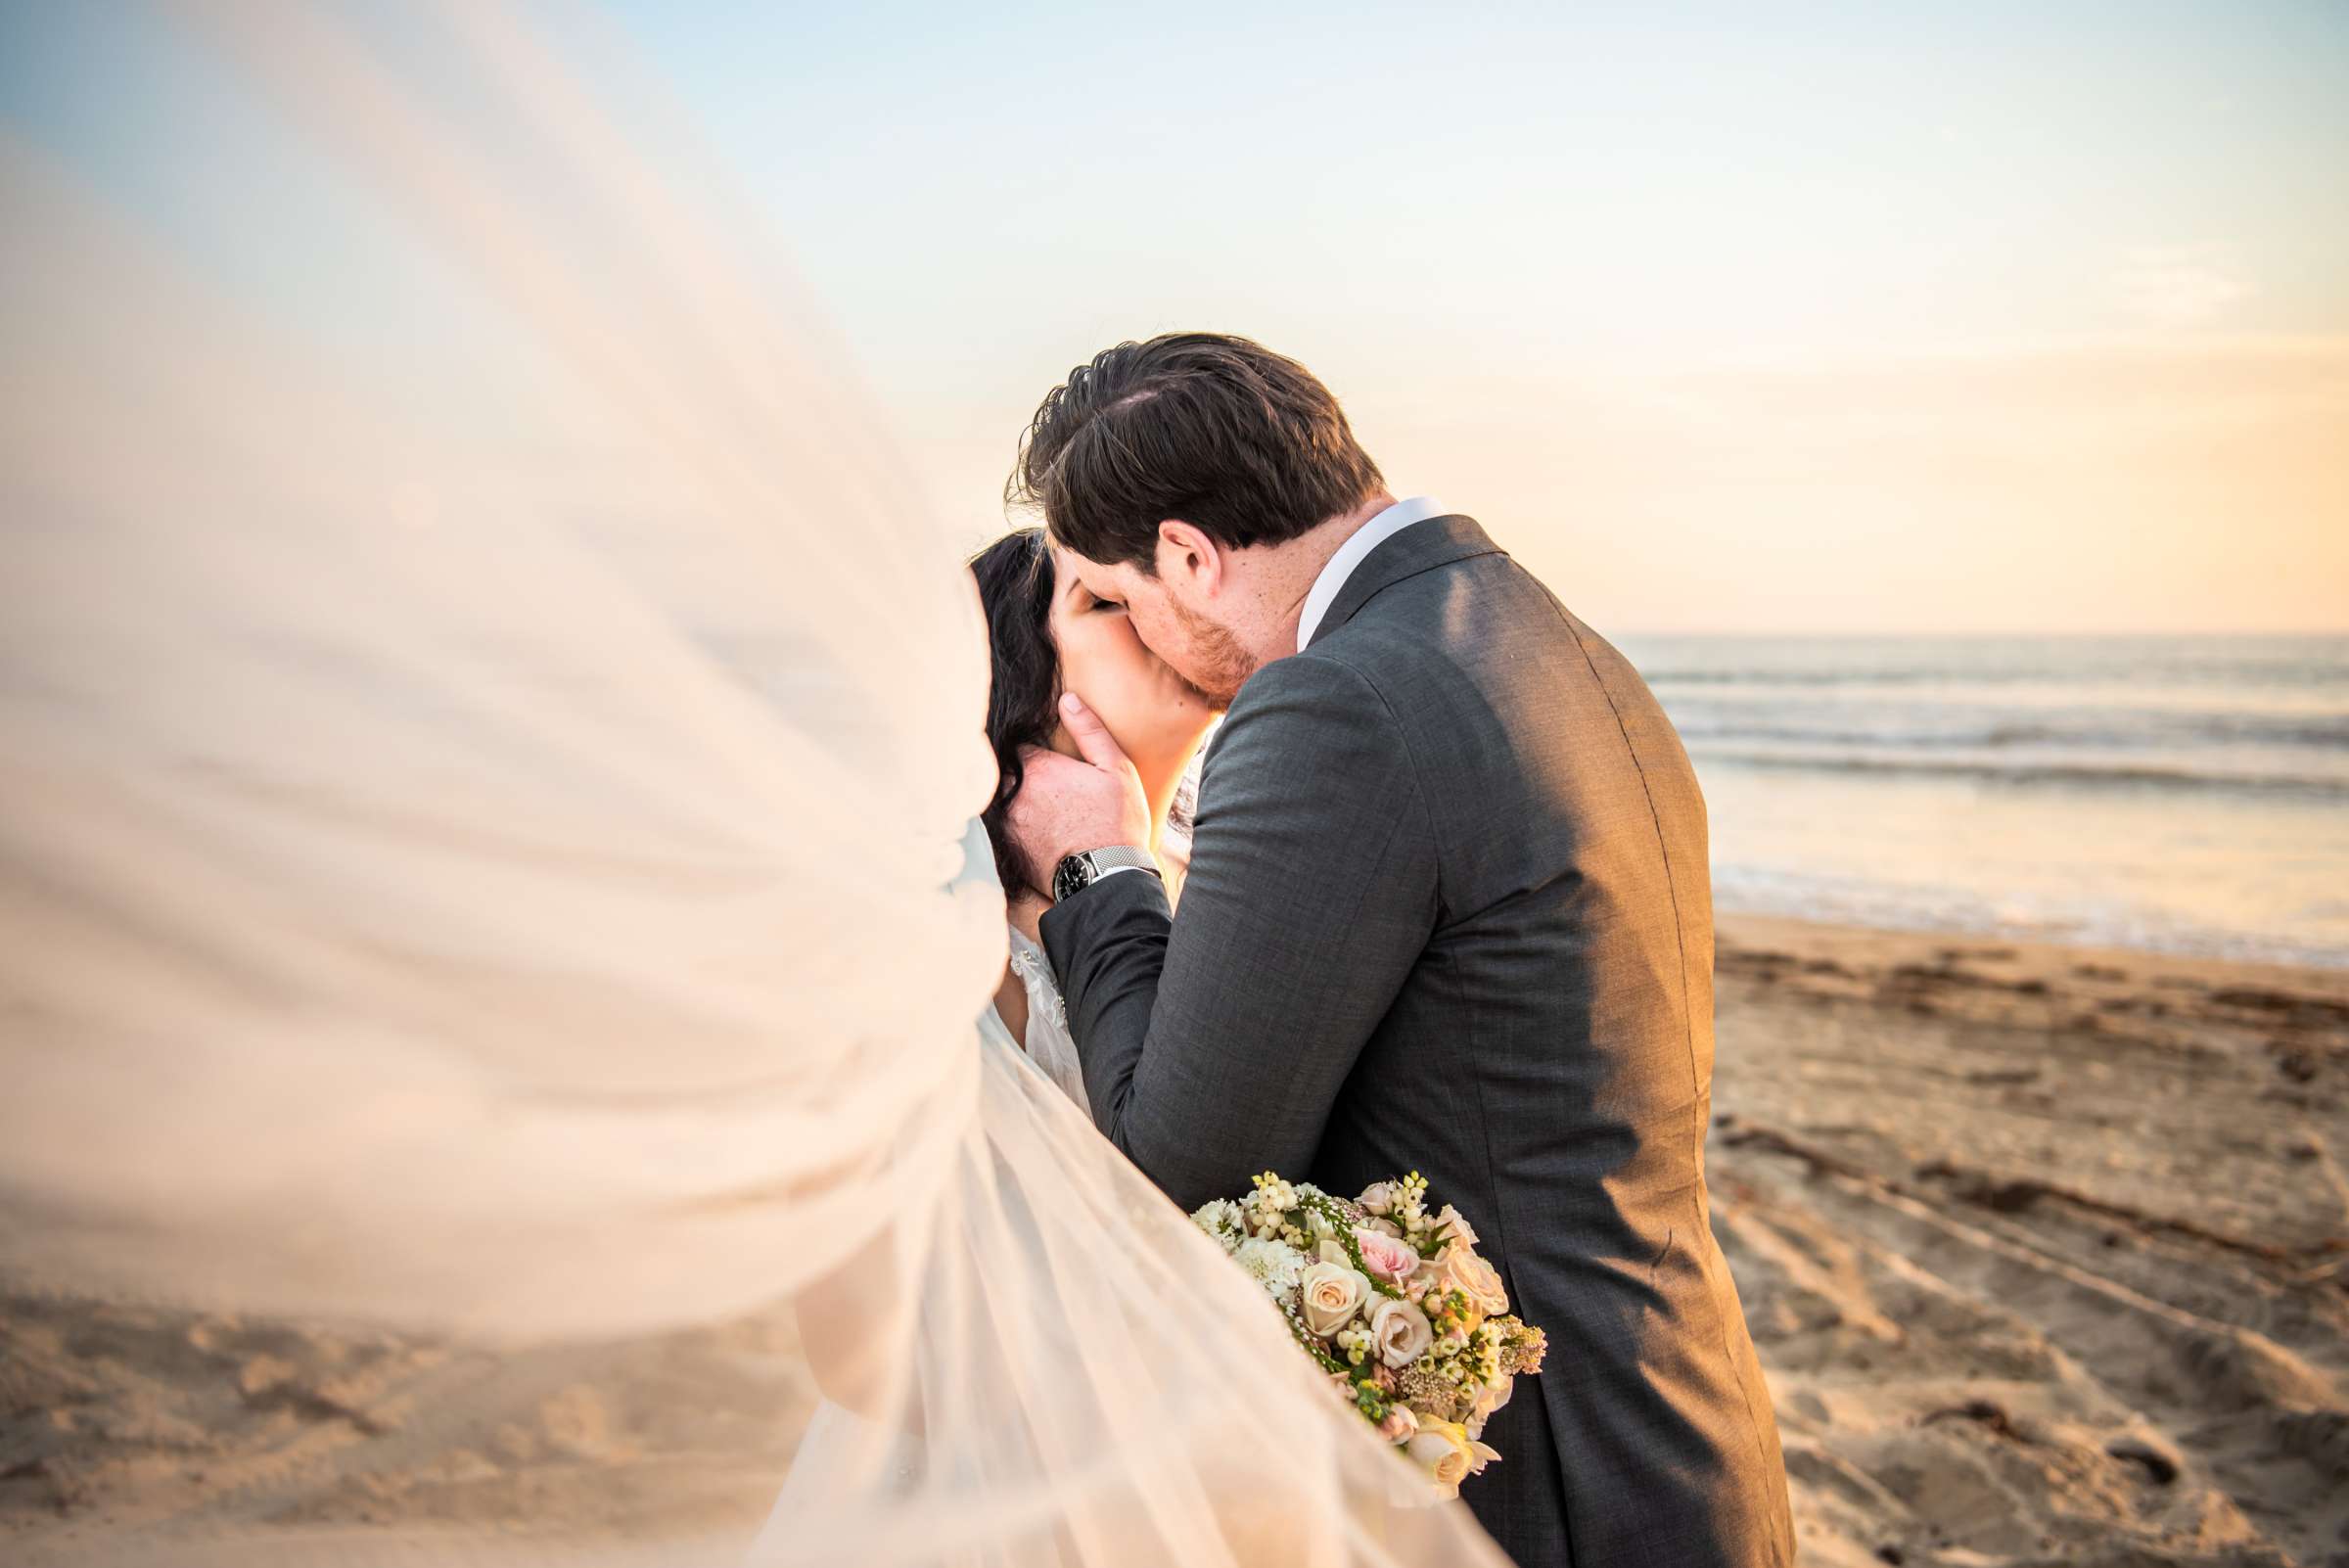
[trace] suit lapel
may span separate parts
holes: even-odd
[[[1476,556],[1505,554],[1470,517],[1455,514],[1434,517],[1406,527],[1380,544],[1359,562],[1315,628],[1309,648],[1351,619],[1379,592],[1409,577]]]

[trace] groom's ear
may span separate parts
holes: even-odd
[[[1221,585],[1227,562],[1221,547],[1202,530],[1180,520],[1165,520],[1159,526],[1156,559],[1160,578],[1178,577],[1191,593],[1211,597]]]

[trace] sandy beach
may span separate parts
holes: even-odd
[[[2349,973],[1725,916],[1721,932],[1713,1181],[1716,1219],[1773,1385],[1807,1564],[2349,1565]],[[803,1374],[788,1321],[758,1319],[663,1339],[515,1354],[9,1294],[0,1324],[0,1553],[13,1562],[105,1561],[202,1524],[266,1523],[283,1533],[525,1520],[548,1543],[650,1526],[746,1543],[762,1519],[796,1441]]]
[[[2349,1563],[2349,1306],[2344,1069],[2349,1067],[2349,974],[1737,919],[1722,930],[1713,1180],[1716,1220],[1773,1384],[1806,1552],[1814,1563]]]

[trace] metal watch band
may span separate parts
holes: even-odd
[[[1131,846],[1113,846],[1064,856],[1056,868],[1053,879],[1053,896],[1056,901],[1069,898],[1112,870],[1136,869],[1158,873],[1159,866],[1146,850]]]

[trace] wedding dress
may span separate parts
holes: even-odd
[[[798,1535],[802,1520],[842,1484],[845,1454],[870,1454],[866,1463],[908,1491],[921,1479],[924,1448],[917,1436],[894,1432],[828,1398],[818,1406],[798,1448],[784,1487],[748,1560],[753,1565],[784,1558]],[[1028,1018],[1022,1041],[1018,1044],[991,997],[977,1028],[977,1048],[1007,1064],[1023,1060],[1080,1107],[1085,1104],[1081,1063],[1066,1022],[1065,1002],[1043,949],[1015,925],[1007,925],[1011,970],[1022,981],[1028,999]]]
[[[536,1348],[582,1347],[789,1311],[807,1337],[806,1395],[853,1367],[877,1440],[844,1440],[770,1561],[1134,1568],[1499,1568],[1490,1541],[1371,1438],[1242,1273],[1098,1134],[1070,1095],[1065,1029],[1032,991],[1031,1053],[977,1017],[1005,961],[1003,897],[971,818],[990,794],[985,636],[967,571],[831,342],[588,19],[559,35],[490,4],[190,4],[152,14],[128,6],[33,8],[10,23],[17,80],[45,82],[0,136],[0,1255],[11,1288]],[[241,1487],[181,1486],[38,1544],[43,1560],[119,1563],[733,1562],[743,1538],[694,1513],[694,1476],[618,1450],[598,1459],[607,1493],[677,1504],[548,1518],[526,1484],[449,1517],[305,1525]],[[484,1465],[460,1387],[353,1436],[382,1466]],[[245,1419],[232,1390],[197,1418]]]
[[[1065,1001],[1044,950],[1015,925],[1008,926],[1011,970],[1023,981],[1028,1000],[1028,1018],[1024,1034],[1025,1055],[1080,1108],[1088,1107],[1081,1061],[1068,1025]],[[1007,1041],[1009,1033],[991,1000],[987,1015]]]

